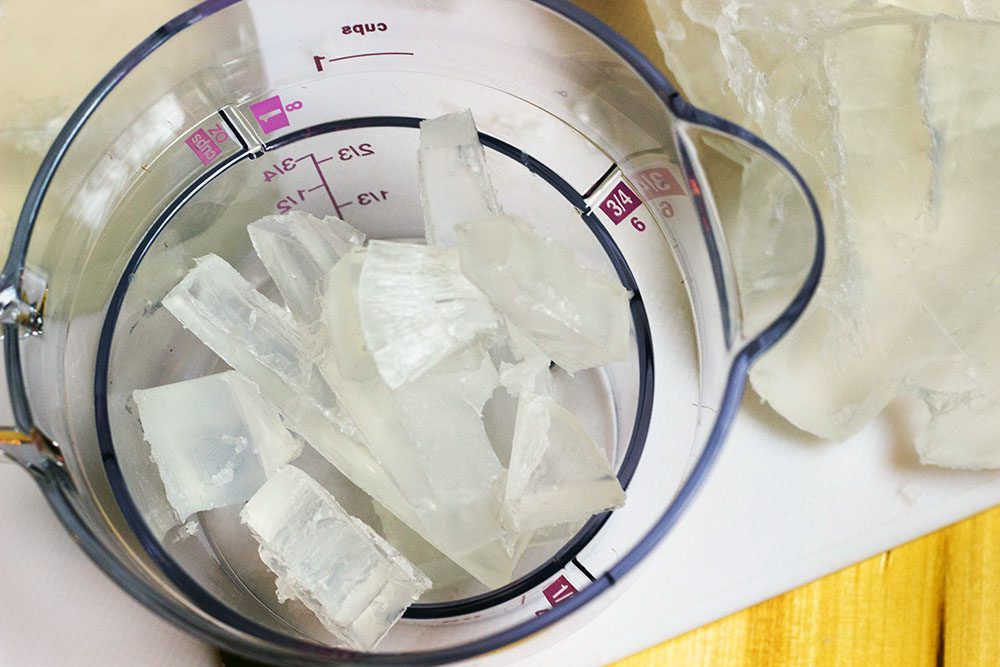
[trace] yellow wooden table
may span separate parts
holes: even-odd
[[[1000,666],[1000,511],[998,507],[749,609],[645,651],[619,663],[618,667],[709,665],[719,667],[742,665],[897,665]],[[662,66],[662,56],[643,0],[574,0],[631,40],[655,64]]]
[[[762,604],[648,650],[619,664],[629,667],[707,665],[911,665],[1000,666],[1000,512],[997,508]],[[0,22],[0,40],[7,58],[26,66],[6,69],[1,88],[9,100],[16,90],[20,106],[6,104],[0,111],[0,126],[13,127],[11,114],[42,103],[51,111],[79,99],[116,58],[159,24],[193,4],[191,0],[162,0],[138,3],[121,0],[93,0],[77,4],[53,0],[21,0],[6,6],[5,22]],[[663,62],[642,0],[577,0],[578,4],[596,14],[636,44],[654,63]],[[25,169],[0,179],[0,219],[6,227],[34,169],[28,156],[21,156]],[[109,16],[115,18],[113,30],[106,24]],[[33,48],[38,43],[61,48]]]

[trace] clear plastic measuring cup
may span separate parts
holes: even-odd
[[[298,0],[282,2],[211,0],[176,18],[148,38],[107,75],[71,118],[41,166],[23,210],[1,283],[9,386],[17,420],[1,450],[33,473],[61,520],[102,568],[140,601],[188,631],[235,651],[276,662],[436,663],[483,653],[519,640],[586,606],[591,613],[674,525],[712,465],[737,408],[748,366],[792,325],[816,287],[824,253],[818,213],[800,178],[780,156],[750,133],[689,106],[647,60],[604,25],[563,0]],[[226,511],[201,516],[199,534],[187,537],[167,508],[129,399],[133,390],[218,371],[223,366],[158,304],[198,256],[214,251],[267,289],[244,226],[262,215],[297,210],[340,215],[375,239],[422,236],[416,157],[419,120],[468,107],[476,116],[502,205],[574,248],[587,264],[616,273],[633,294],[632,350],[628,361],[564,381],[565,398],[606,448],[628,493],[627,505],[531,551],[512,584],[491,591],[460,583],[412,607],[375,653],[361,654],[329,647],[314,619],[274,597],[274,582]]]

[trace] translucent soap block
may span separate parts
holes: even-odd
[[[582,428],[576,418],[549,397],[531,395],[520,398],[505,499],[505,516],[514,530],[524,531],[585,518],[600,512],[620,507],[625,502],[625,495],[603,452]]]
[[[509,583],[513,557],[504,545],[505,535],[499,516],[500,478],[502,470],[483,428],[481,410],[497,384],[496,372],[487,354],[474,344],[439,362],[419,377],[393,391],[382,379],[362,335],[358,305],[358,288],[366,259],[366,251],[356,250],[342,258],[329,275],[323,311],[327,342],[317,364],[381,465],[408,500],[419,519],[418,526],[386,505],[431,543],[490,587]]]
[[[583,520],[597,513],[619,507],[624,503],[625,495],[603,451],[586,432],[577,418],[554,400],[552,375],[544,359],[530,358],[516,365],[502,364],[501,382],[518,401],[504,503],[504,518],[512,530],[521,533],[543,529],[559,538],[565,533],[559,525]]]
[[[363,335],[381,375],[389,387],[396,388],[418,376],[483,333],[496,330],[498,319],[484,294],[461,273],[457,252],[453,249],[410,244],[372,241],[369,245],[359,283],[358,302]]]
[[[182,521],[198,512],[245,502],[263,485],[267,478],[298,455],[302,446],[283,425],[276,409],[262,397],[255,384],[238,373],[232,371],[149,389],[137,390],[133,393],[146,439],[163,481],[169,502]]]
[[[308,213],[293,211],[286,214],[267,216],[249,225],[247,229],[256,252],[274,281],[287,307],[300,323],[309,323],[319,319],[319,301],[326,276],[341,256],[353,248],[364,244],[366,235],[335,216],[326,216],[322,220]]]
[[[630,294],[616,278],[583,267],[569,248],[539,235],[525,221],[509,216],[495,216],[460,226],[458,232],[461,267],[466,276],[488,296],[495,309],[549,357],[569,373],[625,359],[628,351],[631,315],[629,305]]]
[[[399,552],[361,521],[348,515],[332,496],[307,474],[288,465],[271,478],[250,500],[241,512],[241,519],[250,529],[258,542],[261,559],[276,574],[279,599],[298,599],[314,612],[324,626],[346,647],[358,650],[371,650],[402,615],[406,608],[431,586],[431,582]]]
[[[408,519],[413,520],[397,487],[387,476],[359,436],[357,428],[338,404],[304,349],[304,339],[297,324],[288,313],[261,294],[233,268],[218,256],[210,255],[198,260],[195,267],[163,300],[165,307],[188,329],[232,367],[256,381],[262,394],[277,405],[289,428],[300,435],[360,488]]]
[[[419,158],[421,191],[427,243],[435,245],[455,245],[455,229],[457,225],[502,212],[486,166],[484,152],[471,111],[464,110],[421,122]]]

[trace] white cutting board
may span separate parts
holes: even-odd
[[[599,665],[631,654],[1000,503],[1000,474],[950,472],[919,466],[904,433],[890,423],[876,424],[848,442],[838,444],[807,441],[788,428],[769,425],[774,419],[750,397],[746,402],[717,466],[704,489],[680,524],[635,576],[620,583],[626,590],[587,624],[555,643],[547,634],[472,663],[486,665]],[[79,551],[46,506],[28,476],[11,464],[0,466],[0,665],[214,665],[215,653],[152,615],[112,584]]]

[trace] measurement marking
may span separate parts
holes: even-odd
[[[317,164],[321,164],[333,160],[332,156],[328,156],[328,157],[316,161]]]
[[[612,178],[612,177],[618,169],[617,164],[613,163],[612,164],[597,181],[595,181],[591,187],[582,195],[585,200],[593,196],[597,190]]]
[[[338,217],[342,219],[341,206],[336,200],[330,187],[323,171],[314,153],[310,153],[307,157],[311,159],[320,178],[321,186],[325,189]]]
[[[314,62],[317,72],[323,72],[323,60],[330,63],[352,59],[368,57],[385,56],[415,56],[414,52],[403,52],[376,52],[356,54],[331,58],[322,56],[314,56]]]
[[[574,558],[570,561],[592,582],[596,581],[595,577],[591,573],[577,558]]]

